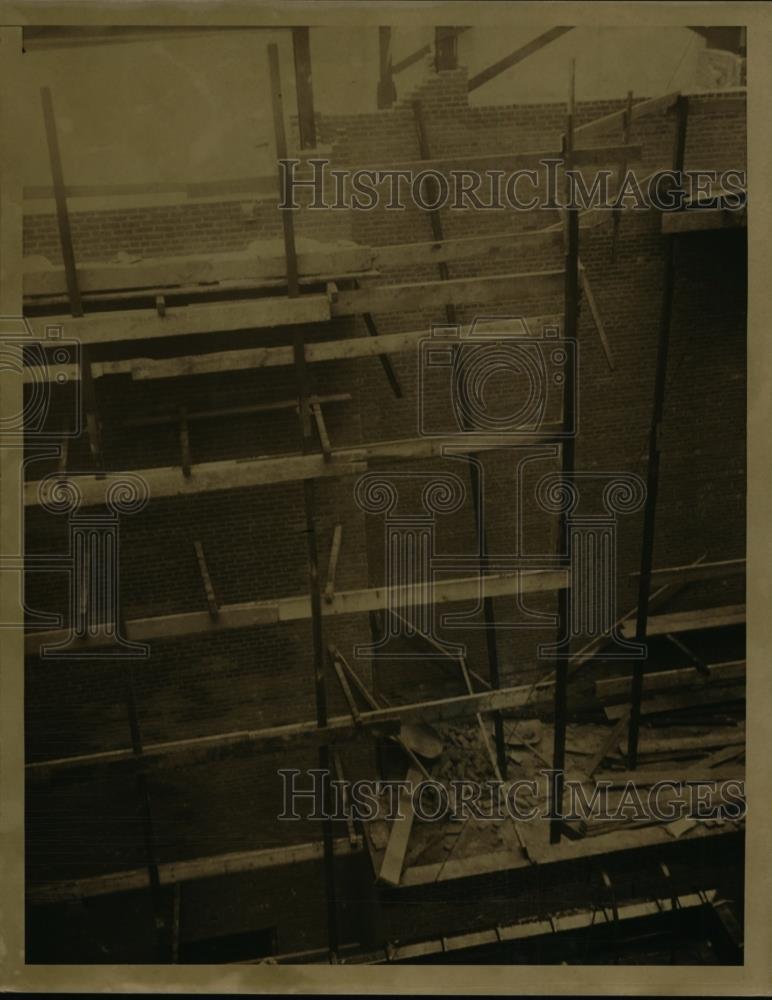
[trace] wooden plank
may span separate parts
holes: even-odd
[[[180,407],[178,414],[178,429],[181,459],[181,468],[184,479],[190,479],[192,464],[187,416],[185,407]]]
[[[573,30],[573,26],[557,26],[542,33],[524,45],[519,47],[511,53],[472,77],[468,81],[468,91],[471,92],[551,43],[569,31]]]
[[[169,307],[162,318],[155,309],[140,309],[128,311],[93,313],[74,319],[69,316],[29,317],[27,321],[33,337],[46,341],[46,328],[52,325],[62,326],[67,336],[78,340],[86,345],[238,330],[324,322],[331,318],[329,303],[325,295],[308,294],[292,299],[275,296],[259,299]]]
[[[331,604],[333,599],[335,588],[335,579],[338,561],[342,542],[342,524],[337,524],[334,530],[328,565],[327,578],[324,593],[324,597],[327,604]]]
[[[97,362],[92,365],[94,376],[99,377],[127,374],[139,380],[177,377],[274,366],[287,366],[293,364],[292,347],[254,348],[163,359],[140,358],[117,361]],[[306,361],[313,362],[372,357],[415,350],[420,342],[428,337],[428,331],[424,329],[402,333],[349,338],[338,340],[311,342],[306,345]],[[72,380],[80,377],[75,366],[60,366],[55,372],[37,367],[24,367],[24,382],[50,381],[60,371]],[[558,326],[562,320],[561,316],[548,315],[523,318],[525,323],[533,334],[538,335],[544,325]]]
[[[660,692],[684,686],[692,686],[696,689],[701,689],[707,682],[700,678],[694,668],[680,668],[674,670],[650,672],[645,675],[645,687],[646,693]],[[738,660],[709,665],[709,678],[707,683],[721,684],[744,681],[746,672],[746,660]],[[631,676],[596,680],[594,686],[599,699],[604,700],[614,695],[623,696],[629,694],[632,677]]]
[[[424,778],[419,770],[412,766],[407,771],[406,780],[409,787],[400,789],[398,815],[392,822],[389,837],[378,877],[379,881],[392,886],[397,886],[400,882],[411,831],[415,817],[412,805],[412,789]]]
[[[672,613],[653,617],[647,621],[647,636],[660,635],[720,627],[746,623],[746,609],[744,604],[700,610]],[[621,630],[625,638],[632,638],[635,634],[635,622],[627,622]]]
[[[132,363],[130,370],[133,377],[139,379],[158,378],[269,366],[285,366],[292,363],[291,348],[261,348],[155,361],[148,359]],[[423,330],[333,341],[326,341],[306,344],[307,361],[311,363],[378,356],[413,351],[427,336],[427,330]],[[544,325],[554,325],[563,319],[552,315],[533,317],[527,317],[524,321],[533,334],[538,334]],[[468,327],[462,327],[462,334],[468,331]]]
[[[271,402],[200,410],[186,410],[187,421],[211,419],[230,416],[238,416],[287,410],[297,410],[297,399],[291,399]],[[159,426],[178,422],[179,414],[170,412],[142,417],[130,418],[120,421],[120,427],[128,427]],[[351,401],[351,393],[341,393],[322,396],[312,396],[308,398],[311,404],[326,404]]]
[[[651,571],[651,584],[657,584],[687,582],[698,580],[727,578],[736,575],[745,575],[746,569],[746,559],[734,559],[714,562],[704,562],[697,564],[657,569]],[[630,575],[637,578],[640,573],[635,573]]]
[[[132,264],[89,262],[77,268],[81,293],[95,293],[126,290],[182,289],[192,293],[200,285],[203,289],[221,284],[226,288],[237,282],[236,290],[279,285],[286,279],[284,258],[274,241],[256,241],[244,251],[141,259]],[[372,268],[373,250],[363,246],[330,244],[329,248],[306,249],[308,242],[299,237],[297,249],[298,270],[308,284],[328,277],[367,272]],[[66,291],[65,270],[61,267],[40,265],[34,258],[26,260],[23,280],[24,296],[57,296]]]
[[[378,708],[360,713],[356,724],[348,714],[329,718],[325,727],[319,727],[316,720],[254,730],[243,730],[163,743],[145,745],[139,756],[131,748],[28,763],[25,769],[27,777],[32,783],[46,784],[52,781],[85,781],[117,774],[135,773],[138,768],[145,772],[186,767],[213,761],[249,756],[256,752],[286,754],[288,750],[299,751],[321,745],[333,745],[392,735],[399,741],[399,728],[408,723],[447,721],[499,710],[533,715],[532,686],[519,686],[416,703]]]
[[[158,866],[161,885],[174,885],[186,882],[315,861],[323,857],[323,844],[319,841],[197,858],[177,862],[163,863]],[[57,903],[148,888],[149,883],[147,868],[142,868],[71,880],[65,880],[52,883],[31,883],[27,894],[29,902],[35,905]],[[336,856],[348,856],[362,850],[361,837],[352,845],[348,838],[337,838],[334,845]]]
[[[508,173],[524,169],[539,169],[543,161],[548,159],[563,160],[563,151],[558,149],[487,154],[465,153],[421,159],[414,159],[356,165],[350,168],[377,171],[412,171],[417,174],[423,170],[449,171],[454,170],[477,170],[485,171],[502,170]],[[611,145],[590,146],[576,149],[574,163],[577,167],[597,165],[616,162],[623,157],[632,160],[641,159],[642,149],[640,145],[615,144]]]
[[[488,261],[505,258],[519,250],[525,254],[562,249],[563,237],[560,231],[548,228],[516,232],[499,232],[495,234],[403,244],[391,244],[373,247],[373,268],[378,269],[435,264],[478,258]]]
[[[743,228],[747,226],[747,209],[734,211],[718,208],[711,209],[692,209],[676,212],[662,212],[661,229],[664,234],[678,234],[688,232]]]
[[[620,128],[625,125],[626,109],[622,109],[601,117],[574,128],[574,135],[583,139],[611,127]],[[641,102],[633,106],[630,117],[630,121],[635,121],[647,115],[666,110],[673,106],[680,95],[680,91],[675,91],[662,96]]]
[[[369,313],[435,309],[453,304],[474,303],[490,303],[513,300],[524,292],[537,295],[559,295],[563,281],[563,270],[499,275],[491,277],[465,278],[433,282],[422,282],[398,285],[382,285],[339,292],[338,301],[330,306],[333,317]]]
[[[310,618],[311,612],[309,598],[304,595],[268,601],[250,602],[219,606],[218,621],[213,622],[208,612],[197,611],[128,620],[125,624],[125,634],[127,639],[149,641],[204,632],[273,624]],[[434,587],[431,598],[436,604],[475,600],[479,596],[502,596],[520,593],[550,592],[567,586],[567,576],[564,570],[543,571],[531,570],[519,573],[490,574],[482,578],[472,576],[440,581]],[[407,595],[409,586],[392,588],[372,588],[338,592],[322,609],[324,615],[347,615],[386,608],[394,593]],[[70,631],[63,629],[29,633],[25,638],[27,654],[36,654],[43,644],[66,641],[70,636]],[[111,634],[100,631],[88,640],[89,648],[114,642]]]
[[[666,755],[672,752],[713,749],[719,747],[730,747],[745,746],[746,736],[744,729],[731,729],[723,728],[704,735],[693,735],[673,737],[664,737],[657,734],[643,734],[639,739],[639,751],[641,755],[661,754]],[[620,741],[618,748],[622,754],[626,748],[626,741]]]
[[[317,142],[313,92],[310,44],[310,29],[306,27],[292,27],[292,34],[299,135],[301,149],[314,148]]]
[[[132,471],[145,480],[151,498],[175,496],[283,482],[293,482],[322,477],[350,475],[366,471],[368,460],[386,458],[401,460],[442,456],[449,447],[465,448],[456,435],[445,438],[423,438],[381,442],[332,450],[329,462],[321,455],[296,455],[200,463],[192,467],[190,477],[183,476],[177,467],[150,468]],[[79,475],[64,478],[77,484],[83,506],[102,505],[111,483],[110,477]],[[25,507],[40,504],[41,491],[45,495],[62,478],[57,476],[46,480],[47,485],[44,490],[38,481],[26,482],[24,490]],[[475,439],[475,450],[482,451],[509,447],[509,440],[494,436]],[[523,445],[553,443],[558,439],[555,434],[546,430],[541,434],[524,435],[517,442]]]

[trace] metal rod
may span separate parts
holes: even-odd
[[[551,778],[551,803],[550,842],[557,843],[561,840],[562,822],[561,817],[564,783],[565,750],[568,704],[568,673],[570,657],[569,627],[571,604],[571,596],[567,589],[558,595],[558,637],[555,676],[553,763]],[[566,231],[564,309],[564,336],[567,340],[575,340],[578,330],[579,302],[579,219],[577,207],[572,203],[569,177],[566,173],[566,207],[565,215]],[[562,445],[562,474],[564,479],[571,479],[574,471],[574,438],[570,433],[576,398],[576,372],[573,352],[568,352],[563,395],[563,416],[565,436]],[[573,134],[575,111],[575,60],[571,62],[569,104],[564,141],[564,152],[566,171],[572,166]],[[570,564],[568,521],[568,514],[564,512],[560,515],[558,555],[564,566]]]
[[[649,597],[651,583],[659,476],[660,442],[666,386],[667,368],[675,278],[675,237],[670,234],[663,236],[663,285],[652,413],[648,445],[647,491],[645,503],[636,624],[636,642],[646,643]],[[638,660],[634,662],[631,698],[631,713],[628,737],[628,768],[636,768],[645,660]],[[673,159],[673,171],[683,172],[688,118],[688,99],[681,95],[675,105],[676,120]]]

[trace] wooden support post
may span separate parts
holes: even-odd
[[[287,159],[287,148],[278,48],[274,42],[268,45],[268,52],[273,119],[280,190],[280,195],[283,195],[282,187],[284,174],[278,162]],[[293,217],[291,208],[280,209],[282,220],[286,265],[287,286],[289,297],[297,297],[299,293],[299,281]]]
[[[663,238],[663,284],[652,415],[650,428],[646,494],[638,596],[638,608],[636,622],[636,642],[646,643],[649,596],[651,584],[659,474],[660,448],[675,279],[675,236],[666,234]],[[645,660],[636,660],[634,667],[631,696],[631,713],[628,740],[628,767],[633,770],[636,766]],[[673,168],[680,176],[684,166],[688,112],[688,98],[681,96],[676,100],[676,115]]]
[[[310,48],[310,29],[306,27],[294,27],[292,31],[298,118],[300,149],[307,149],[315,147],[317,143],[312,78],[312,72]]]
[[[332,457],[330,440],[327,431],[321,406],[318,402],[310,403],[318,436],[324,459],[328,463]]]
[[[455,28],[438,26],[435,30],[435,67],[437,71],[455,70],[458,64],[457,45],[457,33]]]
[[[181,455],[181,464],[183,475],[186,479],[191,476],[191,458],[187,412],[185,407],[181,406],[178,411],[179,431],[179,439]]]
[[[633,93],[632,90],[627,93],[627,101],[623,123],[623,142],[629,145],[632,125]],[[617,208],[612,211],[612,218],[613,228],[611,246],[611,258],[612,262],[615,260],[618,235],[621,218],[621,208]],[[627,164],[627,159],[621,159],[619,165],[618,172],[620,184],[624,176]]]
[[[569,632],[570,626],[571,594],[561,592],[558,596],[558,627],[555,681],[553,759],[550,794],[552,815],[550,825],[550,843],[558,843],[561,837],[564,778],[570,648]],[[571,190],[567,173],[566,182],[566,227],[564,313],[564,335],[567,340],[575,340],[578,332],[579,306],[579,222],[578,209],[571,204]],[[574,440],[570,433],[576,398],[576,371],[573,352],[570,351],[565,373],[563,400],[563,417],[566,436],[562,444],[562,475],[568,481],[574,476]],[[575,64],[573,59],[571,65],[569,107],[563,143],[566,171],[571,168],[574,145],[575,93]],[[564,511],[560,516],[558,556],[564,566],[570,565],[568,522],[568,515]]]
[[[322,613],[316,530],[316,503],[314,482],[308,479],[303,481],[309,573],[309,591],[311,610],[316,712],[318,728],[327,726],[327,709],[325,679]],[[334,861],[332,819],[325,819],[323,825],[325,888],[327,908],[328,947],[333,961],[338,949],[337,910]],[[295,337],[293,345],[298,392],[298,409],[300,436],[303,454],[307,455],[312,450],[308,376],[303,335],[300,331]],[[320,745],[319,750],[319,768],[322,773],[323,791],[322,801],[325,813],[331,816],[330,773],[330,750],[328,745]]]
[[[477,539],[480,550],[480,572],[484,577],[489,567],[488,558],[487,535],[480,506],[481,481],[479,455],[469,454],[469,474]],[[483,602],[486,641],[491,687],[500,688],[500,679],[494,608],[492,598],[485,595]],[[502,715],[496,712],[493,718],[498,766],[503,781],[507,774],[507,754]],[[426,131],[421,101],[414,101],[413,106],[421,159],[429,159],[431,154]],[[439,210],[428,212],[434,241],[442,242],[444,238],[441,216]],[[457,315],[454,305],[447,305],[446,317],[449,324],[457,324]],[[442,282],[449,279],[448,264],[442,260],[437,266]],[[465,414],[459,414],[465,431],[471,429]],[[459,356],[457,351],[454,356],[454,364],[458,364]]]
[[[215,592],[209,571],[202,543],[196,539],[194,546],[201,578],[204,589],[205,595],[210,616],[213,621],[217,620],[219,616],[219,608]]]
[[[342,762],[339,751],[336,749],[332,751],[332,755],[336,779],[340,787],[349,841],[350,847],[355,848],[359,845],[359,838],[356,833],[354,822],[350,813],[348,788],[343,769]]]
[[[46,87],[41,90],[44,123],[48,148],[61,250],[71,315],[76,318],[84,315],[78,281],[60,149],[52,98],[50,89]],[[80,369],[81,391],[91,454],[98,471],[103,468],[100,421],[98,415],[89,349],[85,344],[81,344],[80,355]]]
[[[331,604],[333,600],[335,589],[335,578],[342,540],[342,524],[337,524],[335,527],[331,546],[326,583],[324,593],[325,600],[327,604]]]
[[[397,99],[396,89],[393,81],[392,44],[392,28],[381,26],[379,30],[379,80],[377,88],[377,108],[384,109],[391,107]]]

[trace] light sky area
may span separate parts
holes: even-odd
[[[291,36],[288,31],[238,29],[222,31],[194,30],[187,36],[157,35],[147,40],[73,45],[31,45],[23,58],[29,113],[29,141],[23,154],[26,185],[51,183],[40,108],[40,87],[51,87],[67,184],[97,184],[171,181],[185,183],[271,174],[273,137],[266,49],[270,41],[279,44],[285,108],[291,115],[295,107]],[[577,100],[624,97],[630,88],[638,98],[657,96],[673,89],[696,89],[696,65],[704,40],[686,28],[580,28],[573,30],[469,95],[472,104],[535,103],[566,100],[570,60],[575,57]],[[378,31],[374,28],[319,28],[310,29],[315,103],[321,114],[374,112],[378,72]],[[470,28],[459,37],[459,61],[473,75],[546,30],[534,25],[521,29]],[[396,28],[393,33],[393,60],[397,62],[433,39],[432,31]],[[431,72],[428,56],[396,77],[398,97],[406,97]]]

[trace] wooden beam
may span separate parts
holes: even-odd
[[[274,366],[288,366],[292,364],[292,350],[290,346],[270,348],[260,347],[171,358],[141,358],[116,361],[97,362],[92,365],[95,377],[103,377],[127,374],[138,380],[168,378]],[[337,340],[311,342],[306,345],[306,360],[311,363],[327,361],[371,357],[414,351],[420,342],[430,336],[425,329],[395,334],[383,334]],[[532,334],[538,334],[544,326],[559,326],[562,322],[562,315],[547,315],[524,318],[524,322]],[[52,369],[24,368],[24,381],[39,384],[40,380],[53,379],[55,374]],[[78,379],[78,373],[74,366],[56,368],[69,378]],[[461,330],[465,334],[470,328],[462,325]]]
[[[337,524],[334,530],[329,559],[327,575],[327,579],[324,591],[325,602],[331,605],[335,590],[335,580],[337,567],[342,541],[342,533],[343,529],[342,524]]]
[[[186,410],[186,416],[188,421],[212,419],[231,416],[240,416],[261,413],[288,410],[297,410],[297,399],[270,402],[208,409],[204,410]],[[175,423],[179,420],[179,414],[170,412],[148,416],[124,419],[120,423],[120,427],[134,427],[157,426]],[[322,396],[312,396],[308,398],[311,405],[318,404],[326,404],[351,401],[351,393],[341,393]]]
[[[598,307],[587,276],[586,270],[580,261],[580,278],[583,292],[585,297],[608,364],[610,370],[615,370],[615,364],[613,356]]]
[[[323,843],[319,841],[197,858],[184,861],[159,864],[158,869],[161,885],[175,885],[190,881],[316,861],[323,857]],[[32,905],[59,903],[97,896],[127,892],[147,888],[149,884],[147,869],[143,868],[72,880],[66,880],[50,883],[31,883],[26,896]],[[361,838],[351,845],[349,838],[337,838],[334,845],[336,856],[349,856],[362,850]]]
[[[181,459],[181,466],[182,474],[185,479],[189,479],[191,475],[192,462],[190,446],[189,432],[186,408],[180,407],[178,413],[178,429]]]
[[[243,730],[163,743],[145,745],[139,756],[131,748],[67,757],[26,764],[27,778],[33,783],[46,784],[52,781],[76,781],[91,780],[110,775],[183,768],[211,761],[251,756],[254,752],[286,754],[290,750],[308,749],[322,745],[335,745],[388,735],[399,737],[400,726],[410,723],[448,721],[503,709],[512,712],[534,713],[533,686],[526,685],[407,704],[376,708],[360,713],[356,724],[349,714],[330,717],[324,727],[319,727],[316,720],[254,730]]]
[[[548,228],[515,232],[498,232],[494,234],[399,244],[389,244],[372,248],[373,257],[372,266],[376,269],[445,263],[473,258],[481,258],[487,261],[498,259],[521,250],[525,256],[550,250],[561,251],[563,246],[563,237],[561,231]]]
[[[691,611],[672,613],[650,618],[647,624],[647,636],[661,635],[741,624],[746,622],[746,609],[744,604]],[[635,622],[630,622],[623,625],[622,633],[625,638],[633,638],[635,633]]]
[[[468,91],[471,92],[548,45],[569,31],[573,30],[573,26],[558,27],[549,29],[505,57],[468,79]]]
[[[92,313],[76,319],[66,316],[27,317],[27,323],[34,338],[46,342],[46,328],[55,325],[62,326],[68,335],[86,345],[228,331],[322,322],[329,320],[331,316],[329,303],[326,296],[310,294],[291,299],[275,296],[250,300],[201,304],[168,308],[165,316],[159,317],[155,308],[115,312]]]
[[[358,315],[372,313],[433,309],[455,304],[472,303],[491,303],[515,299],[525,291],[537,295],[559,294],[563,281],[563,271],[551,271],[498,275],[491,277],[463,278],[444,281],[425,282],[397,285],[381,285],[340,292],[337,302],[331,304],[332,316]]]
[[[248,602],[219,606],[218,621],[213,622],[208,612],[196,611],[128,620],[125,624],[125,636],[130,640],[156,640],[206,632],[275,624],[306,619],[311,615],[309,598],[305,595],[268,601]],[[490,574],[482,578],[471,576],[437,582],[431,595],[432,602],[439,604],[476,600],[480,595],[493,597],[524,593],[549,592],[568,586],[565,570],[529,570],[518,573]],[[373,588],[336,592],[332,601],[323,605],[323,615],[347,615],[386,608],[393,594],[407,594],[409,587],[401,586],[393,588]],[[67,629],[30,632],[25,638],[27,654],[37,654],[42,645],[65,641],[72,636]],[[83,641],[83,649],[113,644],[113,633],[102,631]]]
[[[701,686],[687,692],[669,695],[656,695],[652,697],[644,697],[641,707],[641,716],[684,711],[689,712],[698,711],[701,706],[720,706],[735,702],[746,702],[746,688],[744,683],[739,685],[729,685]],[[624,708],[622,704],[606,705],[604,709],[607,718],[612,720],[619,717]],[[697,676],[692,670],[692,677]]]
[[[601,117],[574,128],[574,135],[583,139],[612,127],[619,128],[625,125],[627,109],[625,108]],[[630,122],[637,120],[646,115],[668,110],[675,104],[681,94],[678,90],[662,96],[644,101],[632,107],[629,118]]]
[[[379,881],[392,886],[398,886],[400,882],[414,817],[412,802],[412,790],[423,778],[422,774],[415,766],[410,766],[406,774],[407,788],[401,788],[399,796],[398,815],[392,822],[384,855],[378,875]]]
[[[646,694],[690,686],[696,691],[705,689],[706,684],[713,685],[736,683],[745,679],[746,673],[746,660],[738,660],[709,665],[707,679],[701,679],[693,667],[647,673],[646,684]],[[599,700],[604,701],[629,694],[631,675],[597,680],[595,686],[596,695]]]
[[[123,264],[88,262],[77,268],[81,293],[116,293],[122,290],[145,291],[149,296],[158,288],[191,293],[200,285],[202,291],[222,283],[224,289],[246,290],[251,288],[280,287],[286,280],[285,258],[276,251],[275,241],[255,242],[244,251],[141,259],[135,263]],[[320,282],[330,277],[370,271],[372,265],[373,249],[355,244],[306,249],[307,243],[300,237],[297,249],[298,270],[306,283]],[[63,267],[43,266],[34,261],[26,261],[24,273],[24,293],[26,297],[56,296],[66,291],[65,274]]]
[[[384,458],[404,460],[442,456],[447,448],[464,447],[456,435],[443,438],[423,438],[389,441],[331,450],[329,462],[321,455],[296,455],[200,463],[192,467],[190,477],[185,477],[177,467],[150,468],[132,471],[144,479],[152,497],[175,496],[283,482],[294,482],[323,477],[345,476],[367,471],[368,460]],[[41,492],[46,495],[62,478],[76,482],[83,507],[104,504],[111,479],[98,476],[74,475],[48,478],[45,490],[38,480],[26,483],[24,489],[24,506],[38,505],[41,501]],[[517,442],[522,445],[554,443],[560,439],[549,424],[542,433],[523,435]],[[475,440],[475,450],[493,450],[508,447],[509,440],[496,435]]]

